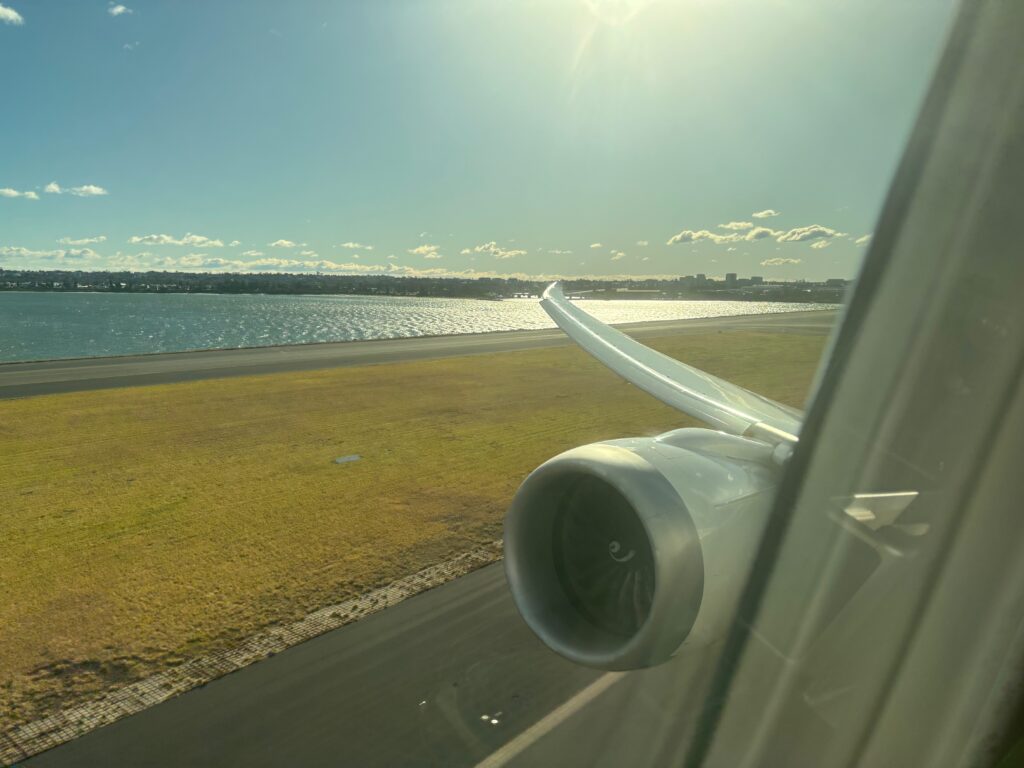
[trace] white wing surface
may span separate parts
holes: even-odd
[[[663,402],[726,433],[750,437],[773,444],[795,444],[802,419],[800,412],[661,354],[597,320],[569,302],[556,281],[543,294],[541,305],[561,329],[586,351],[627,380]]]

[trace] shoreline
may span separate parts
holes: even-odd
[[[407,340],[487,336],[499,334],[520,334],[558,330],[556,325],[551,328],[542,328],[482,331],[442,334],[425,334],[413,336],[397,336],[329,341],[330,340],[280,344],[257,345],[240,347],[208,347],[150,352],[137,352],[115,355],[103,355],[0,361],[0,377],[8,366],[13,366],[90,361],[124,360],[130,358],[148,358],[158,356],[185,355],[218,352],[239,352],[251,350],[288,349],[332,345],[353,344]],[[615,328],[625,331],[659,325],[673,325],[677,323],[722,320],[737,318],[770,318],[799,316],[822,313],[837,313],[840,307],[823,308],[771,313],[760,313],[733,315],[720,315],[715,317],[641,321],[609,324]]]
[[[0,364],[0,400],[112,388],[142,386],[242,376],[436,359],[572,345],[571,341],[557,328],[380,339],[154,353],[134,355],[12,362]],[[639,322],[616,326],[637,338],[738,331],[824,335],[829,333],[838,316],[837,310],[810,310],[792,312]]]

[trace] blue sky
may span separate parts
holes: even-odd
[[[0,268],[105,268],[552,276],[725,274],[814,279],[854,276],[951,19],[952,0],[413,0],[227,2],[0,0],[0,69],[5,73],[0,158]]]

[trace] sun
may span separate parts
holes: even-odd
[[[570,102],[575,99],[584,82],[596,78],[606,78],[609,72],[614,72],[614,79],[631,78],[635,76],[650,79],[651,65],[645,49],[644,36],[650,32],[649,25],[631,23],[662,0],[578,0],[583,9],[581,26],[570,66],[571,87]]]
[[[615,27],[621,26],[629,22],[658,0],[583,0],[584,5],[588,8],[596,20],[605,25]]]

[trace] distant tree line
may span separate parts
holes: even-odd
[[[342,275],[299,273],[261,273],[255,274],[168,272],[46,271],[0,269],[0,290],[39,291],[85,291],[147,293],[205,293],[293,295],[365,295],[497,299],[519,296],[537,296],[545,289],[546,281],[497,278],[476,278],[401,277],[381,275]],[[563,284],[568,295],[581,294],[596,298],[637,298],[658,299],[675,298],[807,302],[840,302],[847,284],[846,280],[830,280],[825,283],[777,282],[739,286],[706,278],[696,285],[690,276],[673,280],[639,279],[629,280],[565,280]]]

